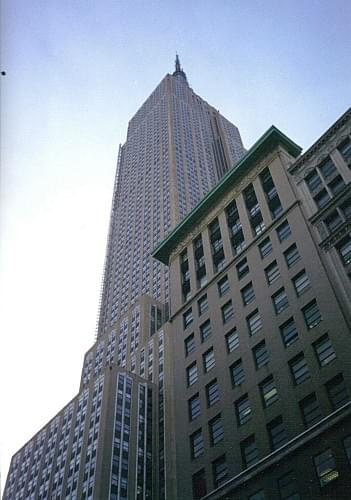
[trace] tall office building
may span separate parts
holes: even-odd
[[[158,329],[168,316],[169,287],[167,267],[150,257],[151,250],[203,197],[244,153],[238,129],[191,89],[177,55],[174,74],[167,74],[129,123],[127,141],[120,147],[115,180],[102,288],[97,340],[85,356],[79,394],[13,458],[5,490],[5,499],[20,498],[70,498],[121,498],[166,498],[165,434],[168,424],[165,420],[165,387],[171,380],[164,380],[167,354],[164,349],[164,333]]]

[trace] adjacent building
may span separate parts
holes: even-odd
[[[78,395],[13,456],[3,499],[190,500],[208,499],[291,500],[318,498],[351,498],[351,345],[350,341],[351,211],[351,110],[346,113],[302,156],[300,147],[272,126],[246,154],[237,128],[192,91],[177,56],[174,75],[167,75],[130,122],[126,144],[120,147],[109,229],[97,338],[85,355]]]

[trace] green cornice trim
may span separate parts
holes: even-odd
[[[224,176],[219,182],[194,208],[154,249],[151,254],[154,258],[167,265],[168,265],[170,255],[179,243],[191,230],[194,226],[198,225],[200,220],[215,205],[217,201],[227,193],[243,175],[247,173],[254,164],[254,163],[280,145],[295,159],[301,152],[302,148],[291,140],[276,127],[272,125],[262,136],[246,153]]]

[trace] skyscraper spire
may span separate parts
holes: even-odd
[[[175,65],[175,70],[173,74],[173,76],[181,75],[187,82],[186,74],[181,67],[179,58],[178,54],[176,54]]]

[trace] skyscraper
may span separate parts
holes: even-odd
[[[168,316],[169,288],[168,273],[165,266],[151,257],[151,250],[205,195],[244,153],[238,129],[191,89],[177,55],[173,75],[167,74],[129,123],[127,141],[120,147],[115,180],[103,280],[97,336],[97,340],[85,356],[79,394],[13,457],[6,485],[4,498],[58,498],[112,498],[166,498],[165,433],[171,424],[165,421],[165,387],[171,380],[164,380],[164,366],[166,357],[164,332],[159,328]]]

